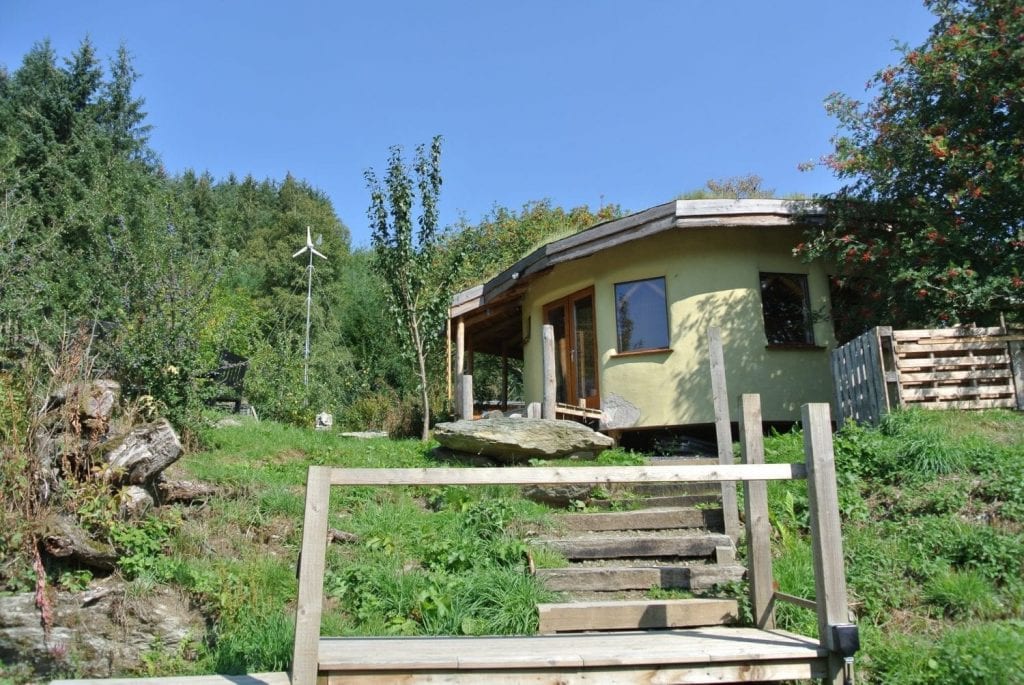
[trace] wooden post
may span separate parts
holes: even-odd
[[[314,466],[309,468],[307,482],[301,552],[299,562],[299,581],[291,680],[292,685],[315,685],[318,671],[318,656],[322,607],[329,505],[331,468]]]
[[[771,549],[771,527],[769,519],[767,496],[767,483],[763,481],[744,481],[744,502],[751,605],[755,625],[761,629],[770,630],[776,628],[772,599],[774,594]],[[764,464],[764,452],[760,396],[756,394],[743,394],[741,400],[740,430],[743,464]]]
[[[454,373],[455,383],[455,409],[456,413],[460,412],[462,407],[461,390],[461,379],[465,371],[465,324],[463,318],[459,317],[456,323],[456,336],[455,369]]]
[[[542,342],[543,356],[542,360],[543,382],[542,408],[541,417],[552,420],[556,418],[556,393],[555,344],[554,327],[548,323],[542,326]]]
[[[507,349],[507,343],[503,341],[501,346],[502,366],[502,380],[501,393],[502,411],[508,411],[508,389],[509,385],[508,380],[509,369]]]
[[[1008,345],[1016,405],[1017,410],[1024,410],[1024,346],[1021,341],[1010,341]]]
[[[473,420],[474,416],[473,377],[471,374],[462,374],[460,383],[461,391],[460,395],[462,403],[460,407],[460,418],[464,420]]]
[[[453,362],[452,355],[452,346],[451,342],[452,332],[451,320],[450,316],[446,321],[446,346],[445,350],[446,368],[446,379],[447,399],[450,407],[452,406],[453,394],[453,383],[452,366]]]
[[[837,685],[843,682],[843,659],[835,653],[830,626],[850,622],[847,598],[835,469],[835,462],[828,404],[815,403],[802,406],[806,467],[808,475],[809,515],[820,645],[833,651],[829,658],[828,672],[825,682]]]
[[[730,420],[725,372],[724,356],[719,327],[711,326],[707,330],[711,373],[717,447],[720,464],[734,464]],[[736,543],[739,535],[738,505],[735,482],[723,482],[721,486],[722,494],[722,508],[725,533]]]

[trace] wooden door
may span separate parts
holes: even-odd
[[[593,287],[545,305],[544,310],[544,322],[554,327],[556,372],[556,401],[578,406],[585,401],[587,407],[596,408],[600,407],[599,382],[599,372],[597,356],[595,303]]]

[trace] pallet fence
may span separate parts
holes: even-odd
[[[834,350],[831,361],[838,421],[852,420],[876,425],[891,408],[964,409],[1006,408],[1024,410],[1024,329],[1007,329],[1002,327],[894,330],[890,327],[876,327]]]

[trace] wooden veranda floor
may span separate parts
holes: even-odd
[[[319,646],[318,684],[323,685],[381,685],[397,683],[477,683],[555,685],[610,684],[752,682],[807,679],[824,676],[828,654],[815,640],[785,632],[715,626],[695,629],[617,634],[583,634],[513,637],[321,638]],[[62,685],[117,684],[282,685],[289,682],[285,673],[242,676],[213,676],[168,678],[54,681]]]

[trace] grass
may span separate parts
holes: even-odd
[[[848,590],[862,633],[862,651],[858,658],[860,683],[1024,683],[1024,518],[1024,415],[1005,411],[969,412],[906,412],[891,414],[877,431],[851,425],[834,437]],[[769,504],[774,536],[774,573],[782,591],[813,597],[813,573],[806,544],[807,522],[806,488],[803,483],[783,482],[769,484]],[[794,433],[770,437],[766,442],[766,458],[770,463],[803,460],[801,436]],[[813,614],[802,609],[779,606],[779,627],[811,635],[817,631]]]
[[[851,425],[835,436],[835,448],[849,595],[863,638],[857,667],[860,683],[1024,683],[1024,415],[994,412],[911,412],[892,415],[878,431]],[[421,467],[436,465],[428,448],[418,441],[346,440],[335,435],[264,422],[209,429],[201,436],[207,447],[176,464],[177,476],[215,483],[221,494],[200,507],[162,507],[159,517],[127,535],[140,552],[129,591],[141,598],[158,583],[178,587],[204,612],[211,629],[173,653],[155,646],[143,658],[145,676],[284,670],[290,661],[305,480],[309,465]],[[561,566],[565,559],[524,542],[529,533],[550,528],[544,507],[520,498],[516,487],[332,488],[329,520],[332,527],[357,535],[355,543],[329,545],[322,632],[327,635],[514,634],[536,630],[535,604],[552,599],[525,571],[529,554],[537,567]],[[775,578],[781,591],[804,597],[814,597],[805,482],[770,482],[769,487]],[[768,462],[803,461],[802,436],[791,433],[768,437],[765,454]],[[816,617],[805,609],[779,603],[776,614],[781,628],[816,635]],[[616,449],[597,461],[609,465],[639,463],[640,456]],[[743,583],[731,583],[720,592],[740,599],[742,614],[750,616]],[[647,595],[666,598],[687,594],[653,589]],[[65,573],[68,585],[87,581]]]
[[[166,545],[169,554],[143,580],[177,585],[201,607],[212,625],[209,637],[196,651],[187,670],[176,655],[155,652],[146,658],[148,675],[204,672],[237,673],[286,669],[291,657],[296,580],[295,565],[300,544],[306,474],[311,465],[358,467],[423,467],[436,465],[428,447],[417,441],[347,440],[330,433],[309,431],[269,422],[247,422],[241,427],[210,428],[201,436],[208,449],[187,456],[178,464],[179,476],[201,479],[217,486],[223,493],[201,508],[172,508],[163,515],[177,519]],[[532,632],[536,627],[535,605],[551,598],[526,572],[528,549],[520,534],[546,526],[543,507],[519,498],[515,488],[352,488],[332,488],[329,525],[357,536],[357,543],[329,546],[325,587],[326,603],[322,625],[325,634],[503,634]],[[543,563],[558,563],[538,553]]]

